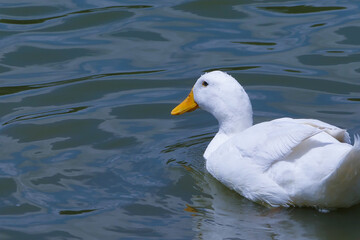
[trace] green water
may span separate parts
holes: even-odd
[[[196,79],[204,72],[217,69],[229,72],[242,83],[249,94],[253,105],[255,123],[285,116],[300,118],[316,118],[349,130],[350,134],[360,134],[360,4],[355,1],[263,1],[257,0],[237,1],[233,0],[197,1],[114,1],[109,0],[15,1],[3,0],[0,4],[0,121],[0,239],[258,239],[359,239],[360,205],[324,214],[312,209],[284,209],[273,211],[249,201],[222,186],[205,171],[202,153],[217,130],[217,123],[208,113],[198,110],[192,113],[174,117],[169,113],[188,93]]]

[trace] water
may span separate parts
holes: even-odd
[[[355,1],[330,1],[318,3],[311,1],[216,0],[212,1],[112,1],[108,0],[16,1],[3,0],[0,4],[0,139],[1,147],[0,172],[0,239],[272,239],[352,239],[360,237],[358,225],[360,205],[324,214],[312,209],[284,209],[273,211],[249,201],[222,186],[205,171],[202,153],[217,130],[217,122],[202,110],[175,117],[170,115],[170,110],[186,96],[195,80],[205,71],[219,69],[229,72],[243,84],[250,96],[253,104],[255,123],[285,116],[303,118],[317,118],[348,129],[351,134],[360,133],[360,51],[360,4]]]

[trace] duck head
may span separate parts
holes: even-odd
[[[171,111],[171,115],[178,115],[195,110],[200,108],[212,114],[218,121],[220,126],[219,131],[224,133],[229,134],[244,130],[252,125],[252,107],[248,96],[241,85],[230,75],[221,71],[215,71],[206,73],[199,78],[196,82],[187,98]]]

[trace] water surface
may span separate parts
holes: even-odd
[[[250,95],[254,110],[254,122],[259,122],[286,116],[300,118],[316,118],[347,129],[351,134],[360,133],[360,51],[360,5],[354,1],[330,1],[319,3],[312,1],[262,1],[258,0],[236,1],[135,1],[85,0],[39,1],[1,1],[0,6],[0,140],[1,148],[0,171],[0,239],[352,239],[360,237],[360,231],[357,223],[360,216],[360,205],[324,214],[309,208],[293,208],[274,211],[249,201],[222,186],[205,171],[202,153],[217,130],[217,123],[210,115],[201,110],[175,117],[170,115],[171,109],[185,97],[198,77],[205,72],[218,69],[228,72],[238,79]]]

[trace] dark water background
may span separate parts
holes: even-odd
[[[200,74],[213,69],[228,71],[244,85],[252,100],[255,123],[280,117],[316,118],[348,129],[351,135],[360,132],[360,3],[356,1],[305,1],[217,0],[175,1],[55,0],[49,1],[1,0],[0,5],[0,132],[0,239],[278,239],[360,239],[360,206],[324,214],[312,209],[285,209],[273,211],[249,201],[222,186],[205,171],[202,153],[217,130],[217,122],[208,114],[202,110],[176,117],[170,115],[171,109],[185,97]]]

